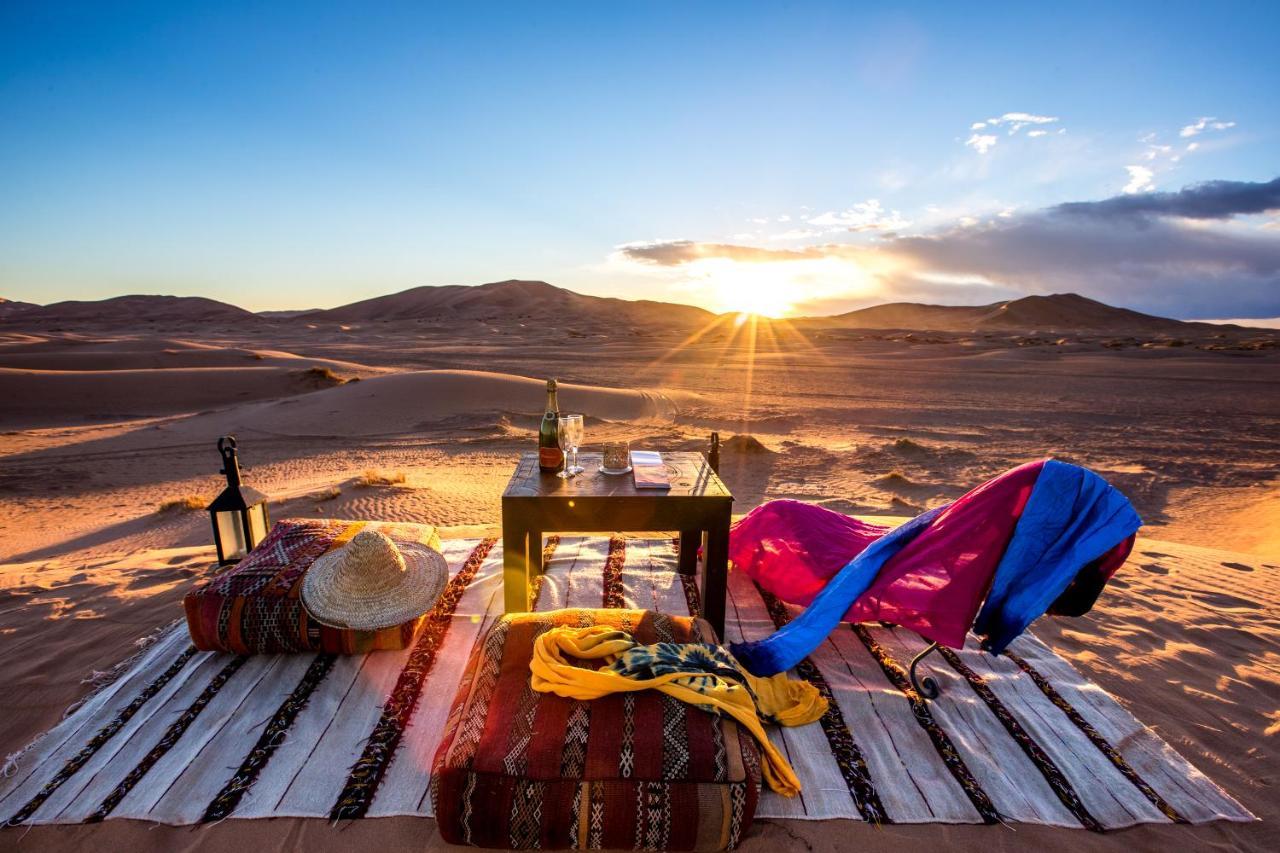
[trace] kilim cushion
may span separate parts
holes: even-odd
[[[420,616],[400,625],[374,631],[335,628],[320,624],[307,614],[300,597],[303,578],[315,559],[330,550],[342,546],[367,525],[381,531],[395,541],[420,543],[439,549],[440,541],[434,527],[428,525],[332,520],[291,519],[277,522],[264,540],[237,564],[213,577],[184,597],[184,608],[193,644],[200,650],[227,651],[242,654],[262,654],[288,652],[326,652],[340,654],[361,654],[376,650],[401,649],[410,645],[424,618]]]
[[[733,848],[752,823],[761,784],[759,753],[751,736],[737,724],[654,690],[614,695],[591,701],[570,700],[531,689],[529,665],[535,638],[553,626],[602,624],[626,629],[639,643],[716,641],[707,622],[646,611],[609,609],[554,611],[503,616],[476,647],[461,682],[434,763],[431,790],[438,827],[446,842],[507,849],[552,848],[714,850]]]

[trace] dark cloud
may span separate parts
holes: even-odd
[[[751,263],[793,261],[822,257],[823,253],[819,247],[799,250],[776,250],[721,243],[707,243],[684,240],[672,240],[627,244],[619,247],[619,251],[630,259],[662,266],[677,266],[703,259],[719,258]]]
[[[1188,319],[1280,317],[1280,231],[1222,222],[1232,217],[1280,209],[1280,178],[1266,183],[1215,181],[1194,185],[1177,192],[1121,196],[1094,202],[1070,203],[921,236],[892,237],[870,244],[831,244],[795,250],[775,250],[728,244],[679,241],[623,246],[620,251],[633,259],[671,267],[711,257],[748,262],[780,262],[841,257],[874,271],[881,285],[878,301],[923,301],[953,304],[975,304],[1034,293],[1075,292],[1105,302],[1155,314]],[[803,312],[826,313],[867,305],[866,297],[844,299],[834,296],[798,305]]]
[[[1180,217],[1198,219],[1227,219],[1233,216],[1262,213],[1280,208],[1280,177],[1269,182],[1209,181],[1189,186],[1177,192],[1158,192],[1123,195],[1095,202],[1075,202],[1060,204],[1048,210],[1065,215],[1095,217],[1104,219],[1162,217]]]
[[[929,269],[952,275],[978,275],[989,281],[1024,292],[1072,291],[1140,310],[1186,318],[1280,316],[1280,235],[1255,229],[1191,224],[1180,220],[1217,220],[1280,209],[1280,180],[1266,182],[1213,181],[1190,186],[1177,192],[1125,195],[1094,202],[1068,203],[998,221],[994,224],[893,241],[889,250]]]

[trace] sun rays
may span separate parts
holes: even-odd
[[[800,367],[806,364],[829,363],[827,355],[810,341],[806,335],[789,320],[748,312],[721,314],[652,361],[646,368],[664,374],[663,379],[669,382],[686,364],[717,370],[725,390],[737,389],[741,396],[738,418],[740,431],[747,431],[753,421],[757,362],[765,358],[779,361],[784,365]]]

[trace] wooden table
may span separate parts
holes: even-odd
[[[586,472],[568,480],[540,472],[536,453],[524,453],[502,497],[505,612],[523,612],[530,609],[530,581],[533,573],[541,573],[542,537],[546,532],[637,532],[678,531],[680,539],[678,570],[685,574],[696,574],[699,548],[705,540],[701,593],[703,614],[723,641],[729,531],[733,496],[700,452],[662,452],[671,485],[669,490],[636,490],[632,475],[609,476],[600,473],[601,454],[582,453],[580,461]]]

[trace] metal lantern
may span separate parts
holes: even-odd
[[[269,522],[266,496],[255,489],[241,485],[240,469],[237,453],[237,443],[234,436],[219,437],[217,445],[223,461],[222,473],[226,475],[227,487],[208,507],[212,523],[219,564],[226,565],[237,562],[244,557],[265,537]]]

